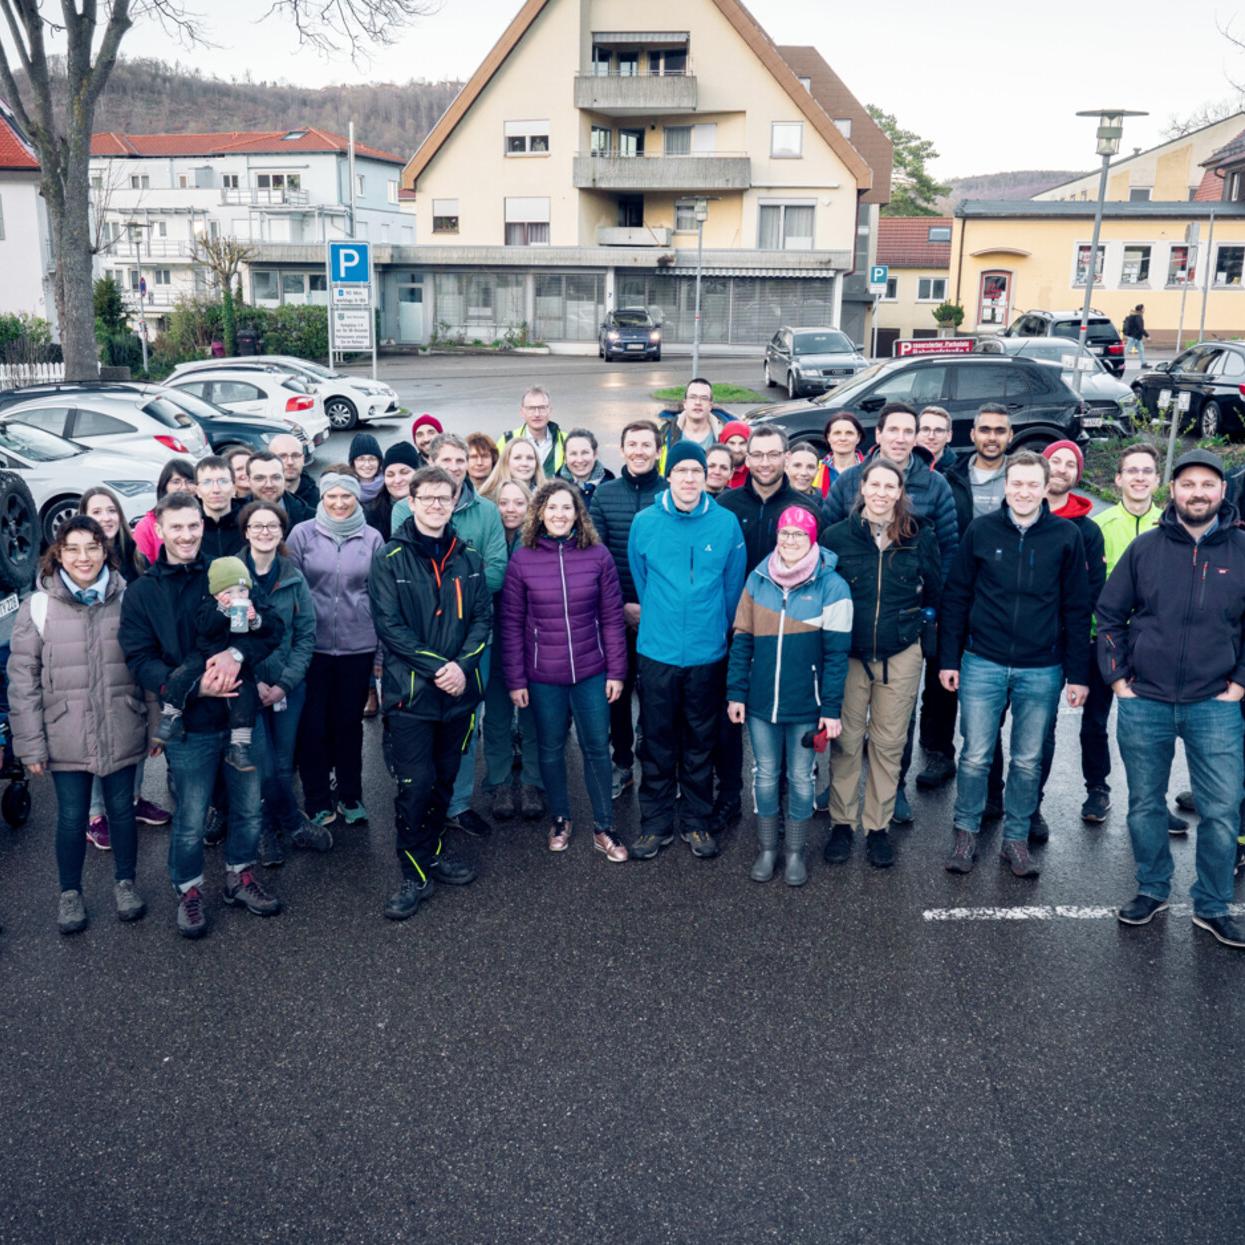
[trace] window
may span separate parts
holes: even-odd
[[[218,381],[213,382],[213,393],[212,400],[219,404],[224,405],[235,403],[262,401],[265,397],[264,393],[254,385],[238,381]]]
[[[1088,244],[1077,245],[1076,254],[1075,271],[1073,285],[1082,285],[1086,283],[1089,262],[1090,248]],[[1096,284],[1101,282],[1105,255],[1105,246],[1100,245],[1097,250],[1094,274],[1094,280]]]
[[[687,73],[687,54],[686,49],[669,49],[649,52],[649,74],[660,76],[681,76]]]
[[[366,192],[366,186],[365,175],[359,173],[355,178],[356,184],[356,197],[364,197]]]
[[[637,76],[639,71],[639,53],[635,51],[619,52],[617,57],[618,75],[623,76]]]
[[[943,278],[919,277],[917,301],[934,301],[941,302],[945,300],[947,279]]]
[[[153,284],[167,286],[171,284],[171,270],[165,269],[155,269],[153,275]]]
[[[129,178],[129,185],[131,189],[146,189],[150,187],[150,179],[148,175],[131,175]]]
[[[167,222],[159,221],[154,224],[154,237],[165,238],[167,237]]]
[[[432,199],[432,233],[455,234],[459,232],[459,201],[455,199]]]
[[[812,203],[792,203],[788,204],[762,204],[759,210],[759,227],[758,248],[770,250],[809,250],[813,249],[815,208]]]
[[[74,437],[87,437],[128,434],[134,431],[134,427],[114,417],[99,412],[78,409],[74,429]]]
[[[548,246],[550,239],[549,223],[550,203],[549,198],[506,198],[505,203],[505,246]]]
[[[186,173],[179,173],[177,179],[178,188],[190,188],[192,184],[190,174]]]
[[[928,227],[927,240],[931,243],[949,243],[951,240],[952,227],[939,225]]]
[[[799,76],[798,80],[800,84],[807,92],[811,93],[811,78],[804,76]]]
[[[771,125],[771,156],[777,158],[798,158],[802,156],[802,142],[803,122],[778,122]]]
[[[665,126],[664,131],[664,155],[686,155],[691,153],[691,142],[692,126]]]
[[[389,203],[396,204],[399,202],[398,183],[397,179],[389,179],[387,183],[387,199]]]
[[[1151,198],[1151,188],[1147,187],[1131,187],[1129,191],[1129,202],[1148,202]]]
[[[239,185],[239,175],[235,173],[226,173],[221,175],[221,183],[223,188],[230,189],[237,189]]]
[[[939,365],[908,369],[886,378],[868,395],[870,399],[886,401],[902,401],[921,404],[936,402],[943,396],[946,367]]]
[[[1186,245],[1172,245],[1169,252],[1169,262],[1166,282],[1168,286],[1178,285],[1186,281],[1193,283],[1196,279],[1196,256],[1190,257],[1190,247]]]
[[[851,118],[834,118],[834,124],[843,136],[850,139],[852,132],[852,122]]]
[[[1121,285],[1148,284],[1149,278],[1151,247],[1147,245],[1128,245],[1124,247],[1121,274]]]
[[[634,157],[643,156],[645,131],[641,129],[619,129],[618,136],[618,155],[622,157]]]
[[[694,233],[698,230],[695,214],[696,208],[696,200],[680,200],[675,203],[675,232]]]
[[[281,273],[280,283],[282,295],[303,295],[305,291],[305,277],[303,273]]]
[[[301,185],[301,175],[294,173],[261,173],[257,175],[256,184],[259,189],[286,190],[284,189],[297,190]],[[360,176],[360,193],[362,193],[362,180]],[[232,175],[234,179],[236,185],[236,175]]]
[[[313,292],[326,292],[327,288],[327,281],[326,274],[322,273],[309,273],[308,284],[309,290]]]
[[[92,174],[89,179],[90,188],[95,190],[102,189],[102,175],[98,174]]]
[[[505,155],[510,156],[541,155],[549,153],[549,120],[535,120],[533,121],[509,121],[504,123]]]
[[[888,277],[886,284],[886,289],[882,299],[885,301],[893,301],[897,299],[897,277]]]
[[[612,142],[612,132],[610,128],[593,125],[591,129],[590,142],[590,154],[594,156],[607,157],[611,154]]]
[[[1242,278],[1242,270],[1245,265],[1245,246],[1220,246],[1217,250],[1214,281],[1217,286],[1240,286]]]
[[[281,141],[296,141],[306,136],[307,131],[303,130],[296,130],[285,133]]]
[[[609,49],[594,46],[592,50],[592,66],[591,71],[593,76],[608,76],[610,71],[611,55]]]
[[[257,300],[276,300],[279,296],[277,281],[277,272],[268,270],[258,270],[252,272],[252,295]]]

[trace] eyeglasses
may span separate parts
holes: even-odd
[[[535,413],[547,412],[551,409],[549,404],[535,405],[529,405],[525,404],[523,408],[526,412]]]
[[[279,523],[263,524],[253,522],[248,525],[247,532],[257,534],[266,534],[277,533],[281,531],[281,526]]]
[[[446,509],[453,503],[453,497],[446,495],[424,495],[416,494],[414,499],[419,502],[430,508],[437,509]]]
[[[792,543],[804,540],[809,540],[807,533],[802,531],[780,531],[777,535],[777,541],[782,542]]]
[[[768,453],[749,450],[746,456],[749,459],[758,462],[774,462],[781,461],[785,456],[785,451],[780,451],[768,452]]]
[[[300,449],[299,451],[283,453],[276,455],[282,462],[296,461],[302,461],[303,457],[303,453]]]
[[[219,478],[203,478],[198,481],[200,487],[213,489],[220,488],[225,488],[230,486],[234,483],[231,478],[217,477]]]

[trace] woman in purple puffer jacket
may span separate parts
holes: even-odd
[[[599,540],[577,487],[557,480],[539,488],[525,522],[520,546],[512,554],[501,596],[500,622],[503,669],[512,700],[520,709],[530,705],[536,728],[540,769],[553,819],[548,836],[549,851],[562,852],[568,847],[571,829],[565,750],[572,718],[584,761],[585,781],[594,817],[594,845],[611,863],[628,860],[628,850],[613,831],[609,742],[609,707],[620,695],[628,666],[620,586],[613,558]]]

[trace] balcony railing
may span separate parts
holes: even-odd
[[[576,76],[574,86],[574,103],[577,108],[618,116],[635,116],[696,112],[698,99],[697,78],[692,73],[631,75],[583,73]]]
[[[309,192],[300,189],[280,188],[227,188],[221,190],[221,202],[226,205],[283,206],[307,206],[310,202]]]
[[[726,191],[747,189],[750,185],[750,158],[744,153],[707,153],[668,155],[654,153],[641,156],[622,156],[606,154],[576,154],[573,164],[573,185],[579,189],[598,189],[616,191]]]
[[[597,228],[596,236],[597,244],[601,246],[657,247],[666,247],[670,245],[672,230],[668,227],[602,227]]]
[[[110,244],[103,244],[101,248],[104,254],[114,257],[138,259],[191,258],[193,253],[193,244],[190,240],[159,238],[145,239],[140,243],[126,238],[122,238]]]

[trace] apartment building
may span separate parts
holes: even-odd
[[[56,328],[57,320],[52,283],[55,263],[45,203],[40,193],[41,170],[35,151],[7,105],[0,99],[0,275],[0,313],[16,314],[27,313],[44,318]]]
[[[890,356],[895,339],[933,337],[939,333],[931,311],[947,299],[953,221],[951,217],[918,216],[914,217],[885,217],[879,221],[876,262],[889,267],[887,287],[877,306],[877,349],[880,356]]]

